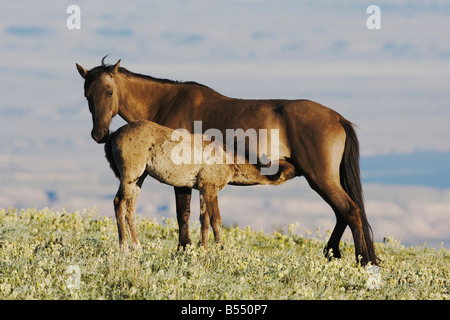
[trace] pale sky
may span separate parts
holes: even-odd
[[[111,198],[118,185],[104,158],[103,149],[90,138],[91,119],[83,93],[83,82],[75,68],[75,61],[89,69],[98,65],[103,55],[110,54],[109,63],[122,59],[122,66],[132,71],[175,80],[191,80],[203,83],[228,96],[244,98],[305,98],[314,100],[334,109],[358,125],[362,156],[402,155],[418,160],[417,154],[427,152],[425,160],[405,169],[386,158],[382,168],[373,168],[377,163],[367,162],[366,177],[376,177],[380,171],[414,176],[418,165],[425,176],[428,167],[436,169],[433,177],[445,179],[449,176],[444,166],[435,166],[436,160],[450,153],[450,67],[450,4],[446,1],[217,1],[78,1],[55,1],[10,1],[1,3],[0,18],[0,131],[0,207],[65,207],[74,210],[97,205],[101,214],[112,215]],[[372,212],[374,233],[377,239],[390,234],[411,242],[448,240],[450,225],[450,198],[448,184],[438,181],[423,185],[420,178],[410,180],[371,180],[365,185],[367,206]],[[228,187],[221,198],[221,208],[224,221],[266,229],[297,222],[306,229],[328,229],[334,226],[334,215],[325,203],[311,191],[302,179],[281,187],[240,189]],[[145,216],[175,216],[173,190],[150,180],[145,183],[138,211]],[[68,5],[78,5],[81,13],[81,30],[69,30],[66,25]],[[366,25],[368,5],[380,6],[381,30],[369,30]],[[125,122],[115,118],[112,126],[116,128]],[[194,199],[192,207],[195,213],[199,204]],[[197,221],[198,215],[193,213],[191,221]],[[255,214],[242,215],[241,209]]]

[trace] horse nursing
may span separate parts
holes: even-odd
[[[359,146],[357,137],[352,124],[337,112],[318,103],[307,100],[249,100],[226,97],[206,86],[193,82],[178,82],[134,73],[120,66],[120,60],[114,65],[104,65],[104,58],[101,65],[89,70],[77,64],[77,70],[84,80],[84,94],[88,101],[93,123],[92,138],[100,144],[107,140],[111,119],[118,114],[126,121],[149,120],[172,129],[183,128],[193,134],[195,121],[202,121],[202,130],[217,129],[226,141],[227,129],[260,130],[279,130],[278,155],[274,157],[268,154],[270,159],[287,165],[287,170],[297,176],[304,176],[311,187],[330,205],[336,216],[336,224],[325,249],[326,256],[332,249],[334,257],[340,258],[339,243],[346,226],[350,227],[355,245],[355,256],[364,265],[368,263],[377,264],[377,259],[374,248],[372,231],[365,213],[359,166]],[[192,186],[174,186],[177,216],[179,227],[179,245],[183,247],[190,243],[189,228],[190,204]],[[258,148],[256,157],[263,159],[263,155]],[[271,142],[262,150],[272,150]],[[115,206],[125,206],[119,201],[115,201]],[[138,192],[137,188],[131,188],[131,194]],[[131,226],[132,218],[124,218]],[[138,189],[142,182],[138,178],[137,183]],[[244,146],[248,151],[248,142]]]
[[[120,181],[119,189],[114,200],[115,211],[119,232],[119,243],[126,251],[126,224],[130,235],[133,248],[139,248],[139,242],[135,226],[135,214],[136,204],[143,181],[148,174],[159,181],[173,186],[199,189],[200,198],[201,243],[206,249],[208,245],[208,225],[211,224],[216,242],[222,244],[221,233],[221,217],[218,205],[218,192],[229,183],[244,185],[257,184],[281,184],[295,176],[295,168],[287,162],[283,162],[279,165],[280,169],[276,175],[270,176],[262,175],[257,165],[235,159],[228,159],[229,154],[224,151],[221,144],[214,141],[209,143],[202,136],[202,150],[214,144],[214,160],[203,163],[195,163],[189,160],[176,165],[171,157],[178,144],[178,140],[174,141],[174,130],[168,128],[146,120],[128,123],[115,133],[111,133],[105,146],[105,153],[111,167]],[[190,143],[193,150],[199,146],[194,143],[197,139],[191,135]]]

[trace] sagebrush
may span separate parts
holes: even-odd
[[[93,210],[83,210],[79,212],[56,211],[46,208],[41,210],[33,209],[0,209],[0,299],[7,299],[450,299],[450,250],[445,248],[435,249],[425,246],[405,247],[398,241],[389,238],[382,243],[374,244],[381,261],[381,281],[378,289],[368,289],[368,270],[354,262],[354,245],[349,242],[341,242],[342,259],[336,259],[329,262],[322,254],[327,241],[321,237],[313,238],[295,234],[293,224],[289,228],[288,234],[255,232],[249,228],[223,228],[224,250],[213,244],[212,233],[208,252],[194,244],[181,251],[177,251],[178,227],[174,219],[158,220],[139,217],[137,223],[139,236],[142,246],[140,250],[124,254],[118,250],[117,226],[113,218],[101,216]],[[199,224],[193,221],[192,237],[195,244],[199,241]],[[73,269],[79,270],[78,282],[74,282]]]

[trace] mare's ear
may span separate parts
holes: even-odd
[[[86,77],[88,73],[88,71],[80,65],[77,63],[76,62],[76,67],[78,71],[81,76],[81,77],[86,78]]]
[[[118,72],[121,60],[119,59],[117,63],[113,66],[113,69],[111,74],[114,75],[118,73],[116,72]]]

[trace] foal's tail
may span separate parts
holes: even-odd
[[[366,216],[363,197],[363,192],[361,182],[359,163],[359,144],[356,133],[351,122],[350,122],[345,119],[341,118],[340,122],[346,133],[346,139],[343,157],[340,167],[340,181],[343,188],[356,205],[359,207],[365,241],[367,247],[369,260],[374,264],[377,264],[379,260],[376,255],[373,243],[373,233]]]
[[[112,149],[112,145],[115,140],[116,132],[111,132],[109,135],[104,147],[105,151],[105,156],[109,163],[111,168],[113,171],[116,177],[120,179],[120,173],[114,158],[113,150]]]

